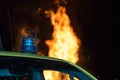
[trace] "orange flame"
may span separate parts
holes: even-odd
[[[26,36],[29,34],[27,33],[25,28],[22,28],[21,31],[21,35]]]
[[[51,22],[53,26],[54,31],[52,35],[52,40],[47,40],[46,43],[49,47],[50,49],[48,54],[51,58],[52,57],[63,59],[74,63],[77,63],[78,59],[79,61],[78,52],[79,46],[81,42],[80,41],[75,34],[71,25],[70,24],[70,20],[67,14],[66,15],[66,11],[65,7],[60,6],[55,14],[53,11],[50,11],[50,14]],[[50,77],[45,79],[48,80],[61,80],[60,78],[58,79],[58,75],[59,76],[59,78],[61,74],[60,73],[50,72],[51,73],[45,72],[45,76],[46,75],[52,76]],[[61,79],[64,80],[70,80],[68,79]]]
[[[79,60],[78,53],[77,54],[79,47],[80,41],[75,34],[71,26],[70,25],[70,20],[67,14],[66,15],[66,10],[65,8],[61,6],[61,8],[60,6],[56,14],[55,13],[51,11],[51,20],[54,30],[53,35],[52,33],[52,38],[54,39],[50,40],[47,40],[46,43],[48,45],[50,49],[49,54],[50,57],[54,57],[67,60],[72,62],[75,63]]]

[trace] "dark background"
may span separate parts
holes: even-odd
[[[85,58],[89,57],[93,58],[89,61],[85,60],[88,62],[88,65],[83,65],[83,67],[89,66],[86,68],[92,73],[100,80],[120,80],[117,78],[120,78],[120,73],[119,75],[118,70],[119,66],[115,65],[117,64],[115,56],[115,50],[113,54],[112,27],[112,11],[111,4],[110,0],[109,2],[101,0],[68,0],[68,4],[66,5],[60,0],[62,2],[59,4],[63,5],[67,8],[67,12],[71,20],[71,23],[74,27],[74,29],[78,37],[81,39],[83,46],[82,45],[84,56],[85,54]],[[11,51],[12,49],[12,47],[10,29],[12,30],[13,44],[15,44],[14,46],[18,43],[14,42],[16,41],[16,37],[18,36],[18,31],[19,33],[20,26],[26,25],[26,24],[32,28],[34,28],[36,25],[39,26],[40,30],[38,36],[41,40],[40,44],[39,45],[39,50],[45,53],[45,56],[48,51],[48,49],[44,42],[45,40],[50,39],[51,33],[52,33],[52,29],[50,23],[50,21],[43,15],[45,10],[54,9],[55,11],[57,6],[54,3],[53,5],[53,0],[5,0],[0,0],[0,33],[2,40],[4,49],[7,51]],[[42,9],[43,10],[39,13],[37,13],[37,10],[40,6]],[[9,22],[9,18],[10,20],[10,25]],[[91,67],[90,68],[90,69],[87,68]],[[11,29],[10,27],[11,24]],[[8,13],[9,11],[9,15]]]

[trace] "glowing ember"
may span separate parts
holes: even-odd
[[[70,20],[67,14],[66,15],[66,11],[65,7],[60,6],[55,14],[53,11],[50,11],[51,22],[53,26],[54,31],[53,32],[52,36],[52,40],[47,40],[46,43],[49,47],[50,49],[48,55],[51,57],[59,58],[62,59],[75,63],[79,60],[78,53],[77,54],[79,47],[80,43],[81,43],[80,41],[75,34],[70,24]],[[66,78],[65,79],[60,78],[61,75],[61,77],[65,74],[61,74],[57,72],[58,73],[52,72],[43,72],[45,73],[45,77],[47,75],[49,78],[46,77],[46,79],[47,80],[70,80]]]

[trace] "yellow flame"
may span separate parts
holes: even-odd
[[[60,6],[55,14],[53,11],[50,11],[50,14],[51,22],[53,26],[54,31],[53,32],[52,36],[52,40],[47,40],[46,43],[49,47],[50,49],[48,54],[51,58],[52,57],[63,59],[74,63],[78,63],[77,62],[79,59],[78,52],[79,46],[81,42],[80,41],[75,34],[71,25],[70,24],[70,20],[67,14],[66,15],[66,11],[65,7],[61,6]],[[58,76],[61,77],[59,76],[63,74],[52,72],[46,72],[48,71],[44,72],[45,76],[48,75],[49,75],[49,78],[46,78],[46,80],[70,80],[68,79],[62,79],[58,78]]]
[[[54,57],[67,60],[72,62],[75,63],[79,60],[78,53],[77,54],[79,47],[80,41],[75,34],[71,26],[70,25],[70,20],[67,14],[66,15],[66,11],[65,7],[61,7],[63,6],[59,7],[57,12],[55,13],[51,11],[51,22],[53,26],[54,30],[53,35],[52,33],[52,38],[54,39],[50,40],[47,40],[46,43],[49,47],[50,48],[49,52],[49,56],[52,57]]]

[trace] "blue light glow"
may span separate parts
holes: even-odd
[[[23,37],[22,42],[21,48],[21,52],[28,53],[36,53],[37,49],[36,44],[35,37],[27,36],[29,37]]]

